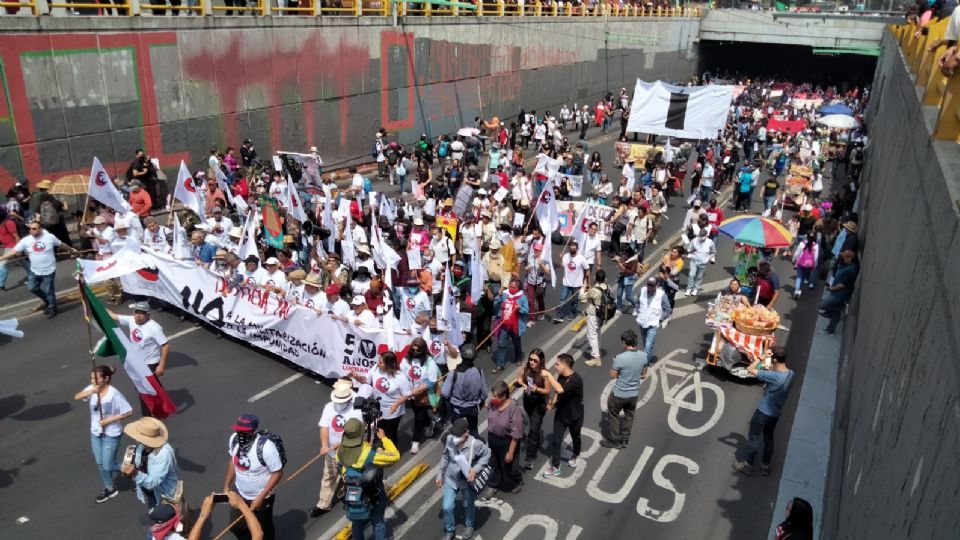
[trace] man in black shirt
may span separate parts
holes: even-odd
[[[584,416],[583,393],[584,386],[581,376],[573,371],[574,359],[570,354],[565,353],[558,355],[556,363],[557,380],[563,390],[556,392],[547,405],[547,410],[555,409],[553,432],[551,466],[542,474],[546,478],[560,475],[560,462],[561,444],[567,429],[569,429],[572,441],[572,451],[573,455],[568,461],[570,468],[576,468],[581,450],[581,430]]]
[[[242,167],[251,167],[254,161],[257,157],[256,151],[251,139],[245,139],[240,148]]]

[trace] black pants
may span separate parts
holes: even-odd
[[[573,456],[576,457],[580,455],[582,442],[581,439],[581,431],[583,420],[582,416],[574,420],[570,420],[563,418],[558,418],[555,416],[553,424],[553,434],[551,464],[555,467],[560,467],[561,446],[566,430],[570,431],[572,442],[572,448]]]
[[[402,416],[391,419],[380,419],[377,425],[383,430],[387,438],[388,438],[396,444],[398,444],[398,432],[400,423]]]
[[[273,511],[275,500],[275,494],[264,499],[263,504],[253,512],[259,523],[263,531],[263,540],[275,540],[275,532],[273,520]],[[231,528],[231,531],[238,540],[249,540],[253,537],[242,518],[238,523]],[[242,516],[239,511],[231,507],[230,518],[232,523]],[[248,506],[252,503],[252,500],[245,500]]]
[[[523,405],[529,420],[529,426],[525,443],[525,452],[527,459],[531,461],[535,459],[540,448],[542,437],[542,424],[546,410],[546,405],[545,398],[531,397],[524,396],[523,401]]]
[[[478,406],[474,406],[462,408],[449,404],[449,414],[451,423],[459,418],[466,418],[468,422],[469,431],[472,436],[479,439],[478,424]]]
[[[431,425],[432,421],[431,414],[431,407],[428,405],[421,406],[415,405],[413,407],[414,415],[413,442],[421,443],[424,439],[424,433],[426,428]]]
[[[638,397],[626,398],[615,397],[612,393],[608,396],[607,407],[609,418],[609,430],[610,440],[617,442],[628,442],[631,434]],[[621,412],[623,413],[623,418],[619,417]]]
[[[488,433],[488,444],[492,454],[491,463],[494,469],[494,481],[489,484],[497,488],[502,491],[510,491],[523,483],[522,475],[518,463],[520,455],[519,443],[511,463],[506,463],[506,456],[509,450],[512,439],[506,436],[499,436],[492,433]]]

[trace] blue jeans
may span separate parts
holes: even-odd
[[[795,290],[799,292],[804,282],[812,285],[812,274],[813,268],[807,268],[797,267],[796,270],[797,274],[795,286]]]
[[[655,341],[659,327],[655,325],[652,327],[639,326],[639,337],[644,343],[644,349],[648,363],[652,361]]]
[[[632,299],[632,293],[634,285],[637,280],[637,275],[631,276],[622,276],[618,278],[618,285],[616,297],[616,307],[619,311],[625,301],[634,307],[635,305]]]
[[[534,195],[534,199],[539,199],[540,195],[545,188],[546,184],[546,181],[536,180],[534,184],[535,191]]]
[[[573,287],[563,286],[560,295],[560,300],[562,305],[556,316],[559,318],[574,317],[576,316],[576,309],[578,304],[579,288]],[[566,302],[571,295],[574,296],[570,302]]]
[[[599,185],[599,181],[602,173],[597,171],[590,171],[589,176],[590,174],[590,180],[593,187],[595,188]]]
[[[115,486],[114,481],[114,473],[119,470],[116,458],[117,451],[119,446],[120,436],[109,436],[105,435],[99,436],[91,434],[91,446],[103,485],[107,490],[113,490]]]
[[[763,442],[763,450],[760,463],[764,466],[769,466],[773,455],[774,430],[779,417],[770,417],[756,409],[750,421],[745,460],[747,464],[752,465],[760,449],[761,439],[761,435]]]
[[[774,196],[772,197],[763,197],[764,203],[764,210],[770,210],[775,202],[776,201],[776,197]]]
[[[689,292],[700,289],[702,285],[703,278],[705,270],[705,265],[692,260],[689,262],[689,276],[686,290]]]
[[[700,189],[699,197],[702,202],[708,202],[712,194],[713,187],[704,185],[701,184]]]
[[[465,518],[464,519],[466,527],[473,528],[476,509],[475,502],[476,496],[472,489],[467,483],[465,479],[461,477],[455,487],[444,481],[442,501],[442,506],[444,531],[448,533],[452,533],[456,531],[456,526],[454,513],[458,491],[461,495]],[[456,466],[452,464],[449,466]]]
[[[366,520],[358,520],[352,521],[352,540],[365,540],[365,533],[364,529],[366,524],[370,523],[372,527],[374,540],[386,540],[389,536],[389,530],[385,521],[385,512],[387,504],[387,499],[384,487],[381,485],[381,494],[372,510],[370,519]]]
[[[39,276],[30,271],[28,274],[28,287],[31,292],[42,300],[45,304],[44,313],[48,314],[57,312],[57,303],[55,289],[55,272],[43,276]]]
[[[406,180],[406,175],[396,175],[400,193],[404,193],[404,187]]]

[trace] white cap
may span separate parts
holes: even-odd
[[[351,302],[352,307],[353,306],[362,305],[366,304],[366,303],[365,299],[361,296],[357,295],[358,296],[354,296]]]
[[[267,265],[279,265],[279,260],[275,257],[271,257],[266,260],[264,264]]]

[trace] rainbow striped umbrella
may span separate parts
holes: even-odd
[[[792,244],[793,236],[783,225],[775,221],[755,215],[743,214],[724,220],[719,226],[718,231],[730,237],[735,241],[741,243],[763,248],[787,247]]]

